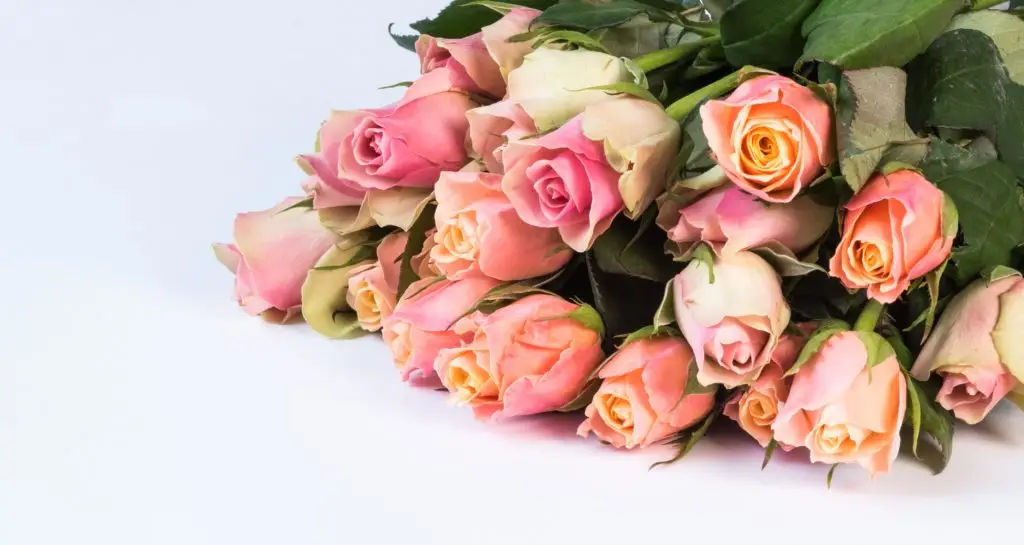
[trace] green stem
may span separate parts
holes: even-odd
[[[873,299],[869,299],[868,303],[864,308],[854,324],[854,330],[861,332],[871,332],[875,330],[885,308],[885,305]]]
[[[1006,2],[1006,0],[974,0],[974,1],[970,8],[971,11],[978,11],[986,9],[1002,4]]]
[[[694,41],[682,43],[674,47],[651,52],[634,59],[634,63],[645,72],[649,72],[664,67],[688,57],[696,53],[706,46],[715,44],[721,40],[717,35]]]
[[[738,85],[742,76],[751,70],[751,67],[745,67],[726,76],[721,79],[706,86],[682,98],[675,102],[666,109],[666,113],[672,118],[680,121],[686,117],[700,103],[707,98],[712,98],[720,96],[730,91]]]

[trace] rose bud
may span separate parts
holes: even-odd
[[[713,155],[732,181],[749,193],[769,202],[789,202],[821,175],[834,158],[832,110],[828,104],[809,89],[783,76],[765,75],[745,81],[726,99],[708,101],[700,110],[704,132]]]
[[[763,447],[767,447],[773,438],[772,426],[777,418],[780,405],[785,402],[788,396],[791,379],[785,376],[797,359],[801,350],[806,343],[807,337],[813,331],[813,326],[800,328],[805,334],[784,334],[772,355],[771,360],[758,379],[743,391],[737,392],[727,403],[724,408],[724,414],[738,423],[741,428],[752,437]],[[792,445],[780,445],[787,451],[793,449]]]
[[[377,249],[377,262],[364,266],[352,271],[348,281],[347,302],[349,307],[354,310],[361,327],[367,331],[375,332],[380,330],[384,321],[392,312],[396,303],[401,264],[400,259],[404,251],[408,237],[408,233],[400,232],[386,236],[380,243]]]
[[[322,256],[308,273],[302,287],[302,315],[308,325],[318,333],[332,339],[345,339],[357,337],[366,333],[360,324],[354,311],[349,307],[347,299],[349,280],[354,271],[361,271],[374,264],[376,256],[371,257],[366,256],[365,246],[369,241],[369,234],[365,231],[344,236]]]
[[[670,240],[676,244],[676,255],[684,255],[701,242],[710,243],[728,253],[764,247],[780,247],[794,254],[799,254],[809,249],[823,237],[835,217],[835,207],[817,204],[810,196],[801,196],[788,203],[764,203],[731,183],[711,191],[686,207],[682,207],[670,198],[662,200],[657,222],[667,233]]]
[[[570,260],[573,254],[562,242],[556,230],[531,226],[520,219],[509,200],[501,190],[501,175],[465,172],[442,174],[434,192],[438,203],[435,213],[436,232],[430,258],[437,268],[450,279],[459,279],[473,275],[481,275],[505,281],[515,281],[547,275],[558,270]]]
[[[436,228],[432,228],[425,232],[423,247],[419,253],[412,257],[410,264],[419,279],[428,279],[444,275],[430,256],[435,245],[434,239],[437,231]]]
[[[831,464],[844,463],[858,463],[875,475],[888,472],[899,451],[900,433],[906,410],[907,383],[896,358],[892,353],[881,362],[869,369],[869,353],[859,333],[848,331],[833,335],[794,377],[787,400],[783,403],[773,426],[775,437],[779,443],[809,448],[811,461]]]
[[[790,319],[790,309],[782,293],[780,277],[765,260],[750,252],[723,253],[714,260],[713,281],[707,264],[695,259],[673,282],[676,318],[684,336],[695,352],[698,369],[698,380],[702,385],[721,384],[731,388],[754,382],[768,364]]]
[[[531,9],[516,8],[512,10],[497,22],[484,28],[478,33],[462,38],[437,38],[423,34],[416,42],[415,48],[420,60],[422,75],[441,68],[448,69],[452,87],[495,99],[503,97],[506,91],[503,70],[507,71],[521,63],[522,57],[532,49],[531,43],[511,43],[506,40],[512,36],[528,31],[530,23],[541,12]]]
[[[902,170],[885,175],[876,175],[845,207],[846,211],[841,242],[830,262],[830,273],[850,289],[866,289],[869,297],[885,304],[894,303],[907,289],[911,281],[924,276],[944,262],[950,254],[957,228],[956,213],[944,193],[915,171]]]
[[[234,221],[234,244],[214,244],[213,249],[218,260],[235,274],[235,300],[251,315],[259,315],[269,322],[285,323],[301,316],[301,290],[308,271],[317,261],[340,238],[322,226],[315,212],[303,207],[293,207],[302,199],[291,196],[269,210],[239,214]]]
[[[714,393],[684,395],[694,355],[684,340],[677,337],[662,337],[630,342],[611,357],[598,374],[602,383],[585,413],[587,418],[579,427],[578,434],[586,438],[591,431],[600,439],[618,448],[642,447],[657,443],[691,426],[706,416],[714,406]]]
[[[617,214],[625,208],[631,218],[642,214],[664,188],[679,144],[680,132],[678,125],[658,105],[639,99],[621,98],[593,105],[559,129],[540,137],[511,143],[504,155],[507,170],[501,186],[519,215],[527,223],[538,227],[557,228],[563,241],[575,251],[583,252],[590,248],[597,236],[606,231]]]
[[[470,406],[479,419],[497,419],[538,414],[552,411],[564,406],[579,395],[592,372],[602,360],[601,334],[569,315],[581,310],[580,306],[553,295],[539,294],[521,299],[488,315],[476,313],[460,320],[454,328],[455,333],[466,337],[461,347],[441,350],[435,362],[435,369],[442,382],[457,402]]]
[[[388,107],[355,111],[335,111],[330,122],[339,137],[336,171],[338,179],[343,179],[360,188],[385,190],[397,187],[433,187],[441,171],[458,170],[469,160],[465,144],[468,131],[466,111],[475,106],[464,92],[452,90],[445,69],[425,74],[410,87],[400,101]],[[333,157],[325,153],[325,160]]]
[[[485,162],[489,172],[504,173],[503,153],[508,142],[557,128],[585,110],[589,105],[616,99],[605,91],[584,89],[624,82],[634,82],[636,78],[622,59],[602,53],[584,50],[568,51],[540,48],[526,56],[521,66],[509,74],[507,96],[500,102],[471,110],[467,114],[470,127],[470,137],[474,153]]]
[[[998,402],[1018,386],[1024,378],[1024,280],[1018,274],[989,283],[985,280],[976,281],[954,298],[944,311],[914,364],[913,375],[920,380],[927,380],[932,373],[938,373],[944,380],[937,399],[940,405],[954,413],[957,418],[969,424],[976,424],[982,421]]]
[[[441,349],[461,347],[461,337],[450,329],[451,325],[467,312],[489,291],[498,285],[498,281],[482,277],[475,277],[456,282],[429,278],[415,282],[410,286],[389,317],[383,321],[383,338],[391,351],[394,362],[404,381],[416,377],[427,382],[437,381],[433,363]]]
[[[334,112],[321,126],[317,136],[319,151],[311,154],[300,155],[296,160],[308,177],[302,184],[303,190],[314,198],[314,208],[319,209],[335,207],[360,206],[367,192],[366,188],[355,182],[339,176],[340,152],[343,142],[351,131],[344,112]]]

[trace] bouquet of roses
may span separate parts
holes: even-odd
[[[955,419],[976,425],[1003,399],[1024,407],[1024,188],[1024,29],[1019,0],[1002,7],[989,0],[516,0],[506,2],[457,0],[435,17],[411,25],[420,35],[391,35],[419,58],[420,75],[397,102],[380,108],[332,112],[320,126],[313,151],[298,156],[304,193],[265,211],[238,215],[232,244],[215,244],[216,256],[236,274],[235,299],[248,312],[274,322],[304,321],[328,338],[343,339],[380,331],[402,379],[443,388],[484,421],[554,412],[580,412],[579,433],[623,449],[672,442],[684,456],[721,415],[733,420],[767,451],[806,449],[812,462],[859,464],[874,474],[888,472],[901,446],[938,472],[949,462]]]

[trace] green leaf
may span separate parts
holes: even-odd
[[[909,373],[913,365],[914,361],[913,355],[905,343],[898,331],[893,329],[885,337],[893,349],[902,368]]]
[[[774,245],[766,245],[761,247],[753,249],[752,252],[760,256],[772,266],[780,276],[787,277],[803,276],[815,272],[828,273],[824,268],[814,263],[802,260],[786,248]]]
[[[929,466],[936,475],[942,472],[948,464],[952,454],[954,427],[953,416],[934,401],[939,389],[931,384],[917,382],[907,374],[906,378],[908,390],[909,414],[911,429],[911,451],[916,458]],[[921,441],[922,436],[927,440]]]
[[[674,280],[671,280],[666,283],[662,300],[655,314],[653,321],[653,325],[656,331],[670,326],[676,323],[674,304]]]
[[[895,351],[886,338],[875,332],[856,331],[856,333],[866,348],[868,358],[867,365],[869,370],[874,367],[884,362],[895,355]]]
[[[379,87],[378,90],[383,90],[402,87],[406,88],[411,86],[414,83],[410,81],[405,81],[385,86]]]
[[[773,68],[791,67],[803,51],[804,41],[800,31],[802,23],[817,6],[820,0],[743,0],[727,9],[721,19],[721,35],[726,57],[731,65],[737,67],[752,65]]]
[[[888,150],[896,145],[913,145],[917,150],[919,162],[927,151],[927,140],[918,139],[907,123],[905,109],[906,74],[898,68],[888,67],[843,71],[838,91],[836,112],[838,148],[841,170],[846,182],[855,192],[859,191],[872,175]]]
[[[709,281],[710,284],[714,284],[715,280],[714,268],[715,258],[714,250],[707,244],[700,244],[693,250],[692,257],[695,260],[703,264],[708,271]]]
[[[587,268],[587,277],[593,297],[593,303],[604,320],[608,333],[605,339],[613,339],[630,333],[651,324],[651,318],[655,313],[662,299],[664,284],[637,276],[611,273],[598,264],[595,251],[593,250],[584,255]]]
[[[686,383],[682,397],[693,395],[697,395],[712,394],[718,391],[718,384],[703,385],[697,378],[698,372],[698,368],[696,360],[691,361]]]
[[[620,26],[630,21],[641,14],[645,14],[653,21],[670,21],[668,14],[663,10],[636,0],[612,0],[599,4],[590,3],[579,0],[565,0],[547,9],[533,23],[586,31]]]
[[[777,441],[773,438],[772,438],[766,448],[761,468],[762,471],[766,468],[770,461],[778,445]]]
[[[940,295],[941,281],[950,260],[946,260],[937,268],[927,274],[925,280],[929,295],[929,306],[926,312],[925,327],[923,333],[923,341],[928,338],[934,326],[938,306],[940,299]]]
[[[705,419],[699,428],[688,435],[684,434],[672,442],[680,446],[679,450],[672,458],[653,464],[649,469],[653,469],[659,466],[675,463],[685,457],[707,433],[713,423],[722,412],[722,407],[718,407],[711,412]]]
[[[827,474],[826,481],[827,488],[830,490],[835,470],[841,465],[837,463],[832,465]]]
[[[483,5],[475,5],[477,0],[454,0],[450,4],[440,11],[436,17],[424,19],[411,24],[412,28],[420,33],[440,38],[462,38],[478,32],[484,27],[497,21],[502,15],[498,12]],[[555,4],[557,0],[507,0],[506,4],[543,9]]]
[[[602,381],[598,379],[592,379],[587,382],[585,386],[577,396],[570,402],[556,410],[557,412],[566,413],[576,412],[585,408],[592,402],[594,396],[600,388]]]
[[[637,222],[621,216],[614,220],[607,232],[597,239],[591,251],[596,261],[596,265],[605,273],[628,276],[643,279],[662,284],[679,272],[681,267],[663,252],[664,234],[655,229],[650,229],[650,222]]]
[[[558,319],[565,318],[573,320],[598,333],[602,339],[606,333],[604,323],[598,311],[591,305],[584,303],[580,303],[579,307],[575,310],[563,316],[554,317],[550,319]]]
[[[956,281],[961,285],[968,283],[986,268],[1011,264],[1015,247],[1024,239],[1024,195],[1014,174],[1005,163],[984,158],[941,140],[933,140],[930,153],[921,166],[926,177],[950,197],[958,209],[960,226],[966,245],[954,251],[952,259],[956,266]]]
[[[619,347],[620,349],[633,342],[660,337],[680,337],[681,333],[676,329],[672,327],[660,327],[651,325],[640,329],[632,333],[625,337],[622,343]]]
[[[831,337],[841,332],[850,331],[850,325],[843,321],[835,319],[826,319],[821,322],[818,327],[810,336],[791,369],[784,375],[788,377],[795,375],[799,370],[811,360]]]
[[[389,34],[395,42],[401,47],[411,52],[415,52],[415,44],[419,36],[411,35],[407,35],[395,34],[392,29],[394,25],[393,23],[388,26]]]
[[[434,226],[434,214],[432,209],[428,209],[421,212],[409,230],[406,245],[402,254],[398,288],[396,300],[400,299],[408,287],[419,278],[412,266],[412,259],[422,251],[426,237],[426,232]],[[434,205],[427,205],[430,208]]]
[[[982,273],[982,278],[984,278],[988,284],[991,284],[1010,277],[1021,277],[1022,273],[1010,267],[1000,265],[998,266],[992,267]]]
[[[555,30],[545,32],[532,44],[535,49],[544,45],[554,42],[564,43],[590,50],[608,54],[608,51],[602,43],[594,38],[578,31],[566,30]]]
[[[647,89],[633,82],[618,82],[616,83],[591,87],[580,89],[573,89],[572,91],[580,92],[585,91],[604,91],[611,95],[618,95],[625,94],[651,102],[656,104],[661,105],[660,101]]]
[[[314,205],[314,201],[313,197],[308,197],[297,202],[276,212],[275,215],[294,210],[299,209],[312,209]]]
[[[924,54],[909,66],[908,111],[911,124],[917,127],[944,127],[958,129],[971,129],[992,134],[1001,161],[1009,165],[1017,177],[1024,178],[1024,94],[1024,22],[1008,14],[993,11],[967,14],[956,18],[951,30],[939,37]]]
[[[803,22],[802,33],[806,40],[804,51],[798,62],[798,66],[814,61],[827,62],[845,69],[856,69],[883,66],[903,66],[926,49],[964,5],[964,0],[822,0],[816,10]]]

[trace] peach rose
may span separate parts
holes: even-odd
[[[591,373],[603,359],[600,333],[569,316],[581,308],[554,295],[536,294],[519,300],[488,315],[476,313],[460,320],[454,328],[455,333],[467,337],[460,347],[441,350],[435,362],[435,368],[443,384],[460,404],[470,405],[477,417],[483,419],[496,419],[550,412],[564,406],[579,395]]]
[[[699,382],[704,385],[719,384],[732,388],[754,382],[768,364],[790,319],[790,309],[782,293],[780,277],[765,260],[750,252],[723,253],[714,262],[712,283],[707,263],[694,260],[673,282],[675,313],[682,332],[696,354]]]
[[[795,376],[787,399],[781,406],[773,427],[775,436],[779,443],[809,448],[811,462],[835,463],[857,463],[869,470],[872,475],[889,472],[900,446],[900,429],[903,423],[906,409],[907,384],[896,358],[891,352],[884,360],[869,368],[869,354],[860,333],[848,331],[833,335]]]
[[[348,280],[347,304],[354,311],[362,328],[371,332],[380,331],[384,320],[393,312],[396,301],[401,265],[400,260],[408,238],[408,233],[400,232],[386,236],[380,243],[377,249],[377,262],[354,270]]]
[[[307,208],[293,207],[302,198],[290,197],[268,210],[238,214],[234,223],[234,244],[214,244],[213,249],[218,260],[235,274],[235,300],[251,315],[260,315],[269,322],[285,323],[301,316],[301,292],[307,273],[320,257],[329,250],[339,237],[322,226],[316,213]]]
[[[763,447],[767,447],[773,437],[772,427],[777,417],[780,405],[787,400],[791,380],[785,376],[797,359],[807,339],[803,334],[785,334],[772,354],[771,360],[758,379],[751,384],[744,391],[738,392],[728,401],[724,408],[724,414],[738,423],[741,428],[752,437]],[[792,450],[792,445],[780,445],[786,450]],[[808,335],[813,329],[803,328]]]
[[[334,111],[328,123],[332,137],[327,143],[321,133],[322,169],[315,172],[322,183],[334,189],[331,180],[345,180],[344,186],[368,190],[386,190],[396,187],[433,187],[441,171],[457,170],[468,162],[468,153],[465,145],[468,131],[467,111],[475,106],[465,92],[453,90],[449,81],[447,69],[441,68],[424,75],[411,86],[397,103],[384,108],[353,111]]]
[[[507,71],[520,63],[523,56],[532,49],[531,43],[513,43],[506,41],[510,36],[528,31],[530,22],[541,12],[526,8],[513,9],[496,23],[486,26],[478,33],[459,39],[438,38],[422,34],[416,42],[415,48],[420,60],[422,75],[440,68],[447,68],[452,87],[495,99],[503,98],[506,90],[503,69]]]
[[[803,253],[819,241],[831,225],[835,215],[835,207],[818,204],[811,197],[801,196],[788,203],[763,203],[733,184],[714,189],[684,208],[671,199],[662,200],[657,223],[667,232],[669,240],[676,243],[678,255],[685,254],[701,242],[711,243],[725,252],[735,252],[768,246],[781,248],[795,254]]]
[[[556,230],[531,226],[520,219],[509,200],[501,190],[501,176],[496,174],[465,172],[442,174],[434,192],[438,203],[435,213],[436,232],[431,250],[430,259],[445,276],[452,279],[458,279],[473,275],[482,275],[504,281],[515,281],[542,276],[557,271],[569,261],[573,254],[563,244]]]
[[[426,231],[422,250],[411,259],[411,266],[420,279],[430,278],[444,275],[430,256],[435,245],[434,239],[437,231],[436,227]]]
[[[1024,280],[1018,274],[989,283],[985,280],[978,280],[956,296],[943,313],[917,359],[912,373],[918,380],[927,380],[933,372],[943,377],[943,384],[937,399],[940,405],[954,413],[957,418],[969,424],[978,424],[999,402],[1024,381]]]
[[[612,95],[600,90],[582,91],[589,88],[624,82],[636,82],[637,78],[622,59],[598,52],[583,50],[569,51],[542,47],[529,53],[522,61],[522,65],[509,73],[507,96],[499,102],[471,110],[467,113],[473,152],[486,163],[488,171],[498,173],[504,172],[503,154],[508,142],[557,128],[585,110],[589,105],[615,99]]]
[[[504,155],[507,169],[501,186],[519,215],[527,223],[538,227],[557,228],[564,242],[573,250],[583,252],[590,248],[596,238],[607,230],[618,213],[624,209],[631,218],[642,214],[664,188],[679,144],[680,134],[679,124],[667,116],[660,106],[640,99],[621,98],[592,105],[559,129],[534,139],[520,140],[510,144]]]
[[[662,337],[635,341],[626,345],[610,358],[598,374],[602,383],[585,413],[587,418],[579,427],[578,434],[585,438],[592,432],[600,439],[618,448],[644,447],[661,441],[691,426],[706,416],[714,406],[715,393],[684,395],[694,355],[684,340],[677,337]]]
[[[955,208],[944,193],[915,171],[903,170],[884,175],[875,175],[847,205],[841,242],[830,262],[830,273],[850,289],[867,289],[868,297],[887,304],[894,302],[906,291],[911,281],[924,276],[944,262],[950,254],[957,228]]]
[[[764,75],[745,81],[727,99],[708,101],[700,110],[704,132],[713,155],[732,181],[749,193],[769,202],[789,202],[824,172],[825,167],[834,161],[832,110],[829,105],[810,90],[785,77],[774,75]]]
[[[483,295],[498,285],[497,281],[482,277],[475,277],[456,282],[429,278],[413,283],[383,325],[383,338],[391,351],[394,362],[404,381],[417,376],[421,381],[433,382],[437,381],[433,363],[441,349],[461,347],[461,337],[450,329],[451,325],[474,306]]]

